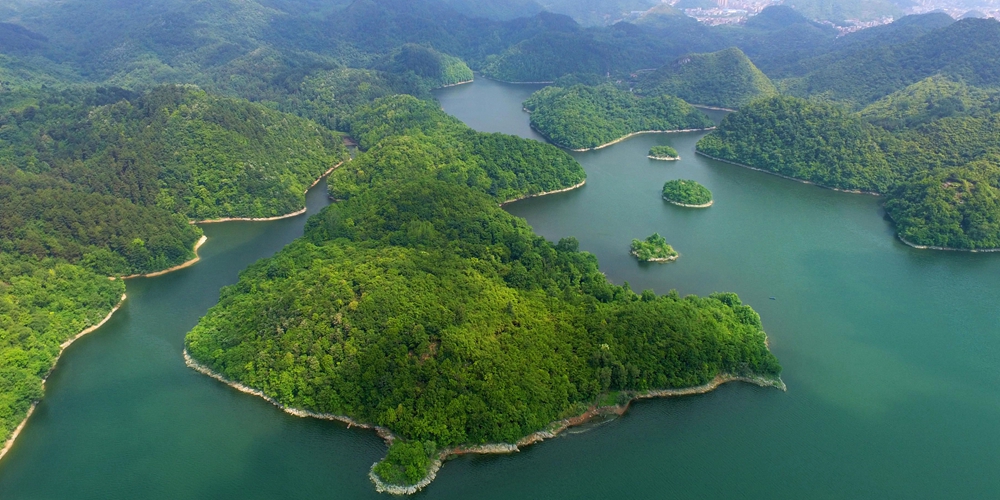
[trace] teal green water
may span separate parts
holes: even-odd
[[[783,364],[788,393],[733,383],[707,395],[641,402],[620,419],[537,445],[513,456],[465,457],[449,462],[421,498],[1000,498],[1000,341],[1000,255],[921,252],[897,243],[876,198],[833,192],[697,157],[693,151],[699,134],[643,135],[601,151],[576,154],[588,173],[588,185],[573,192],[519,202],[507,207],[549,239],[575,235],[583,248],[596,254],[610,280],[665,292],[675,288],[683,294],[734,290],[761,313],[772,347]],[[301,234],[304,217],[269,223],[233,223],[205,227],[210,239],[197,266],[162,277],[129,282],[127,304],[105,327],[70,347],[49,382],[46,397],[11,454],[0,463],[0,499],[154,499],[375,498],[366,470],[385,450],[376,436],[338,424],[290,417],[259,399],[236,392],[183,366],[183,335],[217,299],[219,287],[235,281],[240,270]],[[519,103],[534,89],[483,80],[437,93],[445,109],[476,128],[534,137]],[[663,181],[676,178],[696,179],[714,192],[715,206],[702,210],[677,208],[658,198]],[[641,265],[627,254],[630,240],[659,231],[682,255],[667,265]],[[684,159],[678,162],[655,162],[644,157],[654,144],[674,145]],[[319,190],[308,198],[312,214],[326,202]]]

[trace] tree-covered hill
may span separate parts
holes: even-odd
[[[610,84],[594,87],[578,85],[567,88],[551,86],[534,93],[523,105],[531,114],[531,125],[555,144],[572,149],[587,149],[601,147],[634,133],[648,131],[667,131],[708,128],[714,126],[713,122],[703,113],[681,99],[666,94],[641,98],[621,90]]]
[[[456,134],[457,125],[409,98],[391,98],[364,110],[358,127],[377,124],[360,133],[370,148],[334,179],[334,193],[343,179],[371,172],[346,201],[335,203],[310,220],[303,238],[245,271],[236,285],[223,289],[220,302],[188,335],[185,345],[194,359],[230,379],[257,388],[286,406],[344,415],[388,428],[399,437],[373,474],[386,482],[411,485],[421,479],[440,450],[456,445],[514,441],[559,419],[582,412],[603,394],[702,384],[721,374],[742,374],[775,380],[781,368],[767,349],[758,315],[731,293],[704,298],[635,293],[606,281],[591,254],[579,252],[573,238],[553,244],[532,233],[526,223],[500,209],[497,195],[465,173],[478,169],[475,140],[492,140],[496,134]],[[488,178],[559,177],[552,158],[571,158],[549,146],[527,147],[532,141],[511,137],[489,155],[497,159],[496,170],[482,169]],[[568,187],[576,180],[568,177],[552,187]],[[515,157],[524,167],[512,167]],[[387,175],[394,168],[403,175]]]
[[[716,131],[699,141],[698,150],[706,155],[834,188],[885,193],[897,178],[886,157],[886,133],[862,120],[858,115],[838,105],[781,96],[752,102],[740,111],[727,116]]]
[[[772,82],[736,47],[721,51],[705,54],[693,54],[682,57],[654,72],[643,75],[635,89],[637,93],[644,95],[668,94],[676,96],[691,103],[729,108],[738,108],[759,97],[777,95],[777,90]]]
[[[970,84],[980,86],[1000,86],[1000,64],[994,56],[1000,36],[1000,22],[992,19],[965,19],[928,32],[911,40],[900,43],[871,41],[854,44],[851,48],[827,57],[820,57],[813,61],[801,61],[800,66],[807,68],[804,76],[792,83],[788,90],[798,95],[822,95],[860,105],[864,105],[930,76],[940,74],[961,79]]]
[[[348,199],[378,184],[404,182],[409,179],[427,175],[459,183],[490,195],[499,203],[577,185],[585,180],[585,173],[576,161],[566,153],[553,146],[500,133],[489,134],[477,132],[445,113],[433,103],[418,100],[409,96],[395,96],[378,100],[372,105],[361,108],[351,119],[351,129],[364,149],[373,148],[363,161],[356,161],[333,173],[329,181],[331,196],[337,199]],[[377,147],[384,142],[391,143],[392,147]]]
[[[914,245],[966,249],[997,248],[1000,244],[1000,206],[996,202],[1000,187],[1000,109],[995,91],[974,88],[942,77],[928,78],[879,100],[858,113],[830,103],[781,97],[755,102],[725,118],[717,131],[699,141],[698,151],[711,156],[835,188],[878,192],[886,195],[885,211],[895,222],[900,237]]]
[[[861,116],[870,122],[889,130],[898,130],[913,129],[942,118],[976,115],[988,110],[1000,111],[1000,91],[973,87],[962,82],[941,76],[934,76],[920,81],[880,99],[861,110]]]
[[[215,97],[194,88],[167,86],[130,98],[128,93],[96,93],[89,97],[70,92],[42,95],[37,104],[9,112],[4,119],[8,127],[0,142],[0,158],[26,172],[41,173],[63,179],[87,191],[114,196],[145,206],[154,206],[197,220],[224,217],[271,217],[295,211],[303,207],[305,187],[346,154],[337,136],[309,121],[241,100]]]
[[[411,72],[417,76],[424,79],[433,86],[438,87],[471,81],[474,75],[472,71],[461,59],[441,53],[429,48],[414,44],[405,44],[388,56],[386,61],[378,68],[392,74],[401,75]]]

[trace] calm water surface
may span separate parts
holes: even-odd
[[[559,438],[505,457],[464,457],[448,463],[423,498],[1000,498],[1000,339],[1000,256],[919,251],[897,243],[875,197],[837,193],[701,158],[693,153],[699,134],[643,135],[598,152],[574,154],[588,172],[588,185],[573,192],[520,202],[507,208],[549,239],[577,236],[583,249],[595,253],[609,278],[633,288],[699,294],[733,290],[761,313],[772,347],[784,366],[788,393],[733,383],[707,395],[637,403],[627,415],[590,431]],[[385,451],[374,434],[289,416],[260,400],[237,392],[185,368],[181,355],[184,334],[217,299],[219,287],[235,282],[239,271],[300,235],[305,217],[270,223],[232,223],[205,227],[210,239],[197,266],[162,277],[128,282],[129,299],[108,325],[70,347],[48,383],[46,396],[11,454],[0,463],[0,499],[159,499],[376,498],[366,471]],[[519,105],[535,88],[481,81],[437,93],[446,110],[479,130],[505,132],[535,138]],[[677,178],[696,179],[714,192],[716,205],[703,211],[674,207],[658,198],[663,181]],[[682,255],[677,262],[665,265],[640,265],[627,254],[630,239],[660,232]],[[682,154],[679,163],[646,160],[650,145],[671,144]],[[308,198],[311,214],[324,204],[322,187]]]

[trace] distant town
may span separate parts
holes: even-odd
[[[990,0],[979,2],[968,2],[960,0],[915,0],[910,7],[901,8],[901,15],[893,16],[886,15],[872,19],[847,19],[837,22],[829,20],[816,20],[833,27],[843,34],[890,23],[899,17],[912,14],[921,14],[936,11],[944,12],[956,19],[968,17],[991,18],[1000,18],[1000,0]],[[685,0],[671,0],[663,2],[674,6],[688,16],[696,19],[703,24],[712,25],[741,24],[768,6],[787,3],[795,8],[794,2],[763,0],[716,0],[717,6],[710,8],[711,0],[695,8],[686,8],[693,3]]]

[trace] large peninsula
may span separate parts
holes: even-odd
[[[514,137],[473,132],[431,105],[404,96],[379,101],[354,116],[350,130],[368,150],[331,177],[331,193],[343,200],[310,219],[304,237],[244,272],[238,284],[223,289],[220,301],[187,336],[186,349],[197,365],[262,394],[283,406],[381,427],[391,443],[387,456],[372,468],[373,481],[393,492],[412,492],[432,479],[441,460],[458,448],[485,451],[507,450],[528,435],[549,429],[556,421],[587,413],[609,395],[621,393],[624,400],[661,390],[693,387],[738,377],[780,387],[780,366],[768,349],[758,315],[731,293],[702,297],[637,293],[606,281],[592,254],[581,252],[572,237],[551,244],[497,205],[514,194],[572,186],[582,178],[580,166],[558,148]],[[491,155],[474,154],[489,147]]]
[[[531,125],[554,144],[577,151],[602,148],[618,142],[632,135],[649,132],[671,132],[709,129],[715,125],[705,114],[678,98],[667,95],[641,98],[608,84],[593,86],[579,84],[566,88],[551,86],[534,93],[524,104],[524,108],[531,113]]]

